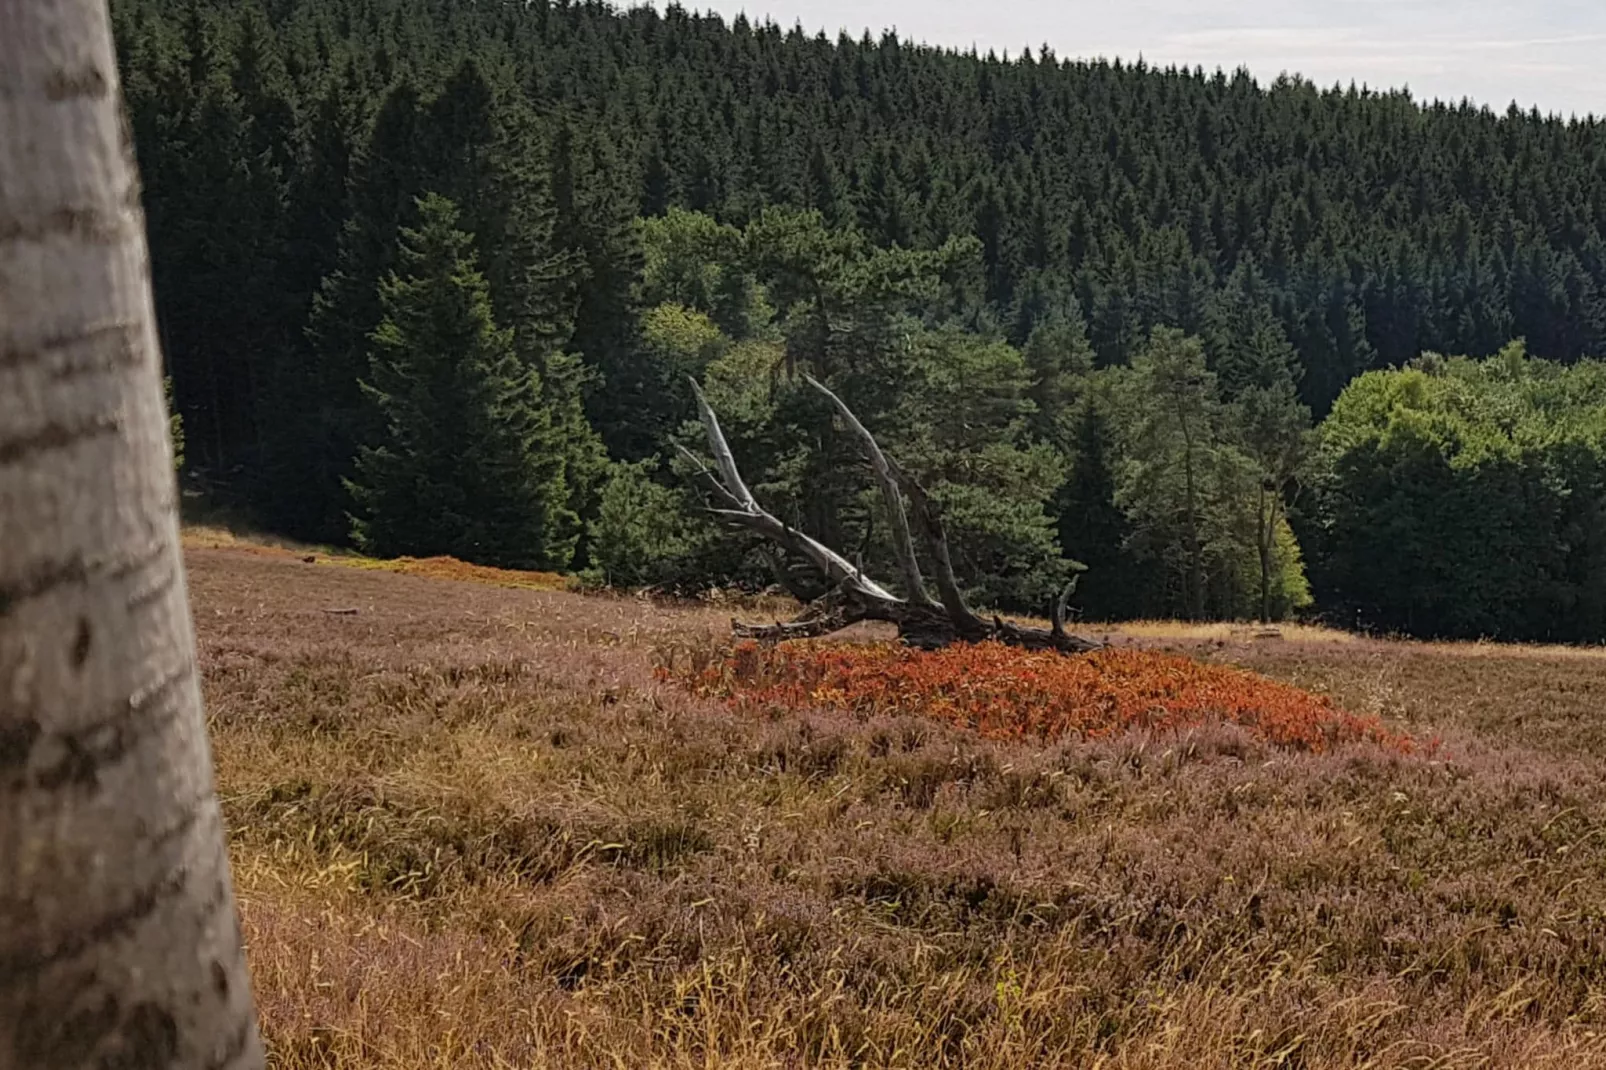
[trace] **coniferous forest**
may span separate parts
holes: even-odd
[[[611,585],[779,584],[817,595],[821,579],[708,518],[678,447],[702,449],[690,379],[703,384],[754,490],[775,514],[886,575],[893,551],[871,474],[803,372],[830,383],[944,510],[960,575],[983,605],[1040,612],[1080,562],[1083,617],[1285,618],[1297,614],[1406,634],[1581,641],[1606,640],[1606,365],[1606,198],[1606,126],[1282,79],[1060,60],[1045,48],[1010,57],[964,55],[875,38],[835,40],[741,20],[573,3],[411,0],[113,0],[113,16],[144,189],[162,341],[183,430],[186,483],[273,532],[385,554],[450,554],[487,564],[573,571]]]

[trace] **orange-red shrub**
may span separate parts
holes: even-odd
[[[930,653],[891,645],[837,644],[765,646],[746,642],[704,664],[662,671],[700,695],[722,699],[737,707],[827,708],[862,714],[917,714],[941,719],[993,738],[1097,738],[1137,727],[1165,733],[1211,723],[1232,722],[1272,745],[1319,752],[1339,743],[1368,740],[1403,752],[1415,749],[1410,737],[1387,730],[1378,719],[1342,711],[1327,698],[1243,670],[1146,650],[1107,650],[1083,657],[1027,652],[995,643],[958,645]]]

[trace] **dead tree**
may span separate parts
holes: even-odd
[[[858,437],[879,485],[890,520],[893,545],[907,595],[901,597],[868,576],[844,556],[777,518],[759,504],[744,482],[715,413],[695,380],[692,384],[716,469],[711,470],[683,446],[680,451],[697,467],[699,477],[717,503],[711,511],[724,520],[751,531],[812,564],[827,579],[828,593],[812,601],[793,621],[762,625],[731,622],[736,636],[772,642],[823,636],[867,620],[895,624],[904,644],[931,650],[957,642],[996,641],[1023,648],[1077,654],[1099,649],[1100,643],[1066,632],[1066,610],[1077,581],[1073,578],[1051,609],[1051,629],[1018,626],[997,616],[985,621],[968,606],[956,578],[943,522],[924,489],[884,453],[872,434],[836,394],[809,375],[804,378],[830,401],[845,425]],[[933,569],[937,598],[929,592],[916,549],[917,537]]]

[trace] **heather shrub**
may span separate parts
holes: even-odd
[[[945,721],[991,738],[1051,741],[1066,737],[1098,739],[1136,728],[1165,734],[1215,724],[1237,725],[1271,745],[1318,753],[1341,743],[1366,741],[1404,752],[1414,749],[1413,740],[1385,728],[1377,718],[1346,712],[1327,698],[1243,670],[1154,651],[1108,650],[1077,658],[1023,651],[995,643],[953,646],[937,651],[919,651],[887,644],[832,644],[777,646],[742,643],[719,657],[701,659],[684,668],[666,667],[660,672],[704,696],[722,699],[739,708],[827,708],[868,716],[917,714]]]

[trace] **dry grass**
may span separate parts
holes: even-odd
[[[1231,726],[1049,746],[991,740],[923,718],[824,712],[742,714],[654,680],[653,664],[722,632],[730,612],[301,564],[293,555],[193,547],[188,554],[207,694],[250,954],[273,1065],[278,1068],[725,1067],[1569,1067],[1606,1064],[1606,722],[1598,716],[1606,683],[1592,658],[1311,639],[1128,635],[1128,640],[1249,667],[1446,746],[1433,760],[1355,744],[1321,755],[1280,751]]]
[[[449,556],[423,558],[403,557],[391,559],[374,558],[350,551],[310,547],[284,540],[267,539],[257,535],[241,536],[226,528],[206,526],[186,526],[182,542],[187,549],[227,549],[255,555],[298,560],[307,565],[335,566],[484,584],[491,586],[537,590],[564,590],[572,586],[568,578],[555,573],[509,570],[468,563]]]
[[[1170,620],[1148,620],[1116,623],[1108,625],[1090,624],[1083,630],[1112,637],[1151,640],[1218,641],[1283,641],[1337,643],[1357,642],[1357,636],[1326,627],[1296,623],[1281,623],[1268,626],[1231,622],[1190,622]]]

